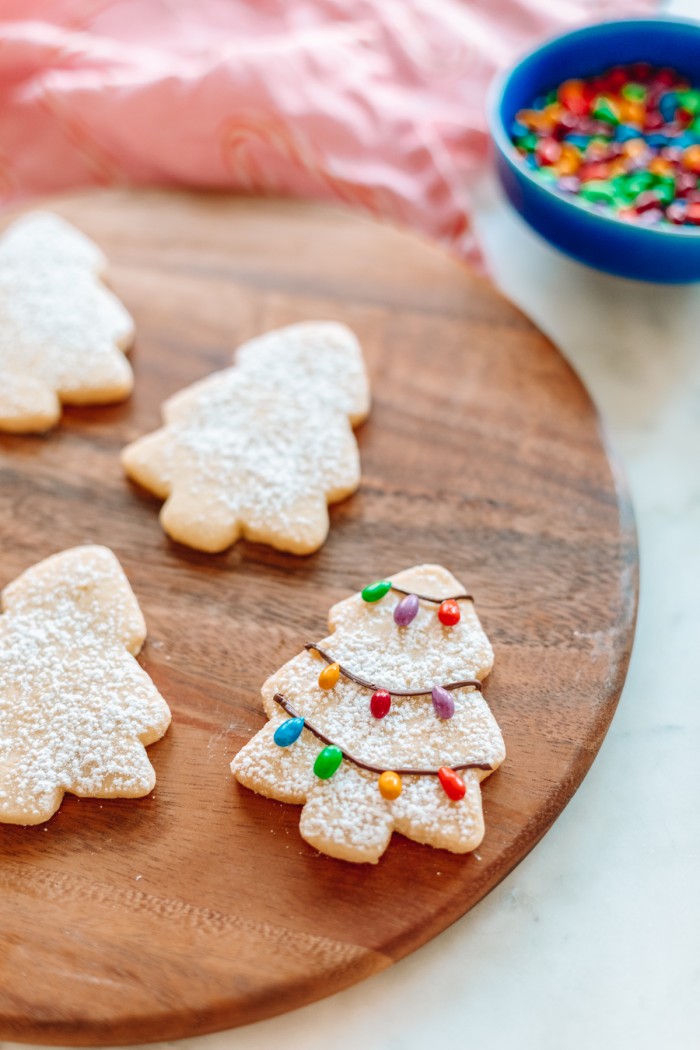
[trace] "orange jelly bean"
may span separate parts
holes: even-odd
[[[392,771],[385,771],[379,777],[378,784],[379,790],[383,798],[387,800],[393,800],[399,797],[402,791],[402,784],[401,777],[396,773]]]
[[[323,690],[329,690],[333,688],[338,681],[340,674],[340,667],[338,663],[332,663],[324,668],[319,675],[318,684]]]
[[[556,165],[556,169],[559,175],[564,176],[570,176],[576,174],[581,166],[582,160],[580,153],[575,147],[567,143],[563,143],[560,158]]]
[[[648,163],[648,171],[654,175],[663,176],[673,176],[675,172],[674,166],[667,159],[660,157],[655,157]]]
[[[700,174],[700,145],[693,145],[684,150],[681,162],[684,168],[696,174]]]

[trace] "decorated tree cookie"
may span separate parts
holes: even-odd
[[[3,590],[0,620],[0,822],[30,825],[45,821],[56,812],[66,791],[82,797],[138,797],[151,792],[156,776],[144,748],[164,735],[170,721],[169,708],[135,658],[147,635],[144,620],[133,592],[114,554],[104,547],[88,546],[64,551],[34,565]]]
[[[73,405],[102,404],[120,400],[129,395],[133,385],[132,371],[123,353],[133,340],[133,322],[125,308],[99,278],[106,268],[105,256],[90,240],[64,220],[50,213],[32,212],[12,224],[0,239],[0,430],[17,433],[40,432],[54,425],[61,416],[61,404]]]
[[[240,783],[270,798],[304,805],[299,825],[302,836],[321,851],[351,861],[377,862],[395,830],[421,843],[463,854],[478,846],[484,834],[480,784],[506,757],[501,733],[481,693],[481,682],[492,667],[493,653],[477,617],[472,600],[452,574],[439,565],[421,565],[371,585],[330,609],[330,636],[317,643],[311,643],[266,681],[261,691],[268,722],[236,756],[231,767]]]
[[[359,455],[352,428],[365,418],[369,409],[369,391],[361,350],[355,336],[341,324],[315,322],[275,330],[240,347],[233,367],[215,374],[172,397],[164,406],[165,427],[127,446],[121,459],[129,476],[166,501],[161,512],[162,527],[175,540],[210,553],[224,550],[242,536],[297,554],[311,553],[324,543],[329,525],[327,505],[350,495],[360,481]]]

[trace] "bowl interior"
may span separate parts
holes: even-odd
[[[644,61],[659,66],[672,66],[695,84],[700,83],[700,24],[670,19],[634,19],[603,23],[572,32],[548,42],[521,60],[507,76],[496,99],[494,129],[501,139],[500,144],[510,143],[508,130],[518,110],[528,107],[536,97],[554,88],[564,80],[576,77],[586,77],[602,72],[612,66]]]

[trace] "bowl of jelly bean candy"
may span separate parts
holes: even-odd
[[[584,263],[613,274],[656,282],[681,283],[700,280],[700,24],[669,18],[625,20],[603,23],[560,36],[527,55],[494,86],[490,113],[499,175],[507,196],[525,220],[556,247]]]

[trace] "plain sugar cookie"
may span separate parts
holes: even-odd
[[[468,594],[456,578],[440,565],[420,565],[394,575],[333,606],[329,617],[330,635],[318,643],[312,643],[268,679],[261,689],[268,722],[234,758],[231,769],[243,785],[270,798],[303,805],[300,834],[320,851],[348,861],[375,863],[388,846],[393,830],[424,844],[458,853],[474,850],[484,838],[480,783],[504,762],[505,750],[501,732],[481,692],[481,683],[492,667],[493,653]]]
[[[128,476],[166,501],[160,515],[163,528],[176,541],[207,552],[220,552],[242,537],[297,554],[311,553],[323,544],[329,529],[328,504],[341,500],[356,490],[360,481],[359,453],[352,428],[369,414],[369,388],[361,348],[351,330],[334,322],[314,322],[294,325],[271,332],[240,347],[233,366],[183,390],[164,404],[165,426],[127,446],[121,457]]]
[[[0,238],[0,431],[19,433],[42,432],[59,421],[62,405],[90,405],[116,402],[128,396],[134,383],[131,368],[124,354],[133,341],[134,322],[118,299],[100,280],[108,261],[95,244],[63,219],[50,213],[31,212],[14,222]]]
[[[169,708],[135,658],[146,638],[146,627],[137,601],[116,556],[105,547],[85,546],[58,553],[29,569],[3,590],[0,620],[0,822],[28,825],[44,822],[56,812],[66,791],[85,798],[141,797],[154,788],[155,773],[144,748],[163,736],[170,722]]]

